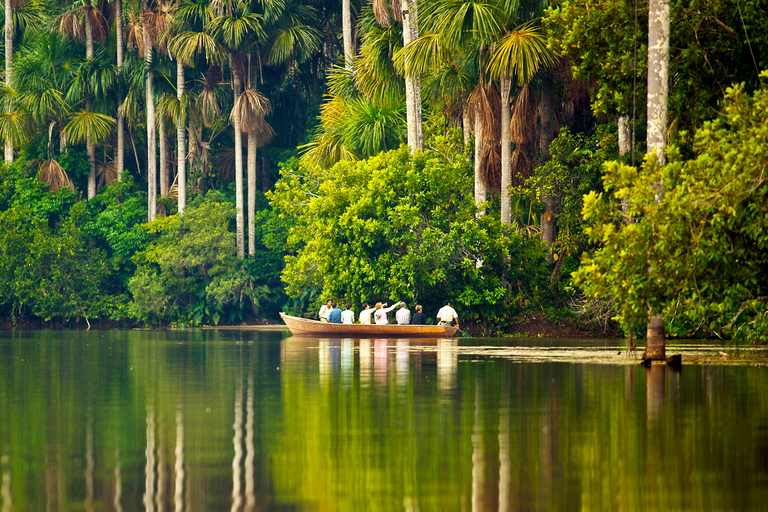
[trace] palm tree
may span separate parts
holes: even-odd
[[[10,85],[12,78],[13,41],[13,21],[12,0],[5,0],[5,83]],[[6,162],[13,162],[13,143],[10,137],[5,137],[5,146],[4,157]],[[5,111],[10,114],[12,106],[9,104],[9,109]]]
[[[496,45],[488,65],[490,74],[501,81],[501,223],[511,224],[511,193],[510,188],[512,181],[511,122],[510,95],[513,78],[520,86],[528,84],[541,67],[554,64],[554,57],[546,46],[546,41],[532,22],[528,22],[514,29],[500,39]]]
[[[393,0],[389,3],[384,0],[373,0],[373,10],[376,20],[381,26],[386,27],[390,26],[390,8],[395,20],[402,22],[403,46],[407,46],[419,37],[418,29],[416,4],[415,0]],[[407,73],[405,77],[406,112],[408,135],[408,144],[412,152],[423,149],[422,106],[420,79],[418,73]]]
[[[667,123],[667,112],[669,81],[670,6],[670,0],[649,0],[648,66],[647,117],[647,150],[656,157],[656,165],[664,166],[665,162]],[[643,357],[659,360],[665,359],[665,327],[662,313],[649,315],[645,353]],[[658,204],[663,200],[663,183],[658,183],[655,188],[655,199]]]
[[[262,26],[263,16],[251,11],[245,3],[237,0],[232,0],[224,5],[224,12],[214,18],[209,25],[211,36],[225,47],[229,53],[229,65],[232,76],[232,86],[234,98],[233,107],[230,118],[234,132],[235,170],[236,218],[238,256],[243,259],[245,255],[245,228],[243,206],[243,176],[242,133],[241,118],[236,108],[239,98],[243,92],[242,83],[243,60],[241,50],[248,45],[249,40],[266,40],[266,34]]]
[[[117,120],[116,124],[117,144],[115,161],[116,159],[117,180],[121,179],[125,166],[125,133],[124,129],[125,117],[122,106],[123,100],[122,92],[118,96]],[[124,49],[123,4],[122,0],[114,0],[115,12],[116,55],[116,61],[118,73],[122,73],[124,61]]]

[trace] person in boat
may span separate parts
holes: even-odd
[[[346,302],[344,311],[342,311],[341,316],[341,322],[344,324],[354,324],[354,313],[351,309],[351,304]]]
[[[328,315],[332,308],[332,302],[333,301],[329,300],[324,304],[322,305],[319,311],[318,317],[321,322],[328,322]]]
[[[391,311],[397,307],[401,303],[398,302],[389,307],[386,307],[386,304],[382,304],[380,301],[376,305],[373,315],[375,324],[380,325],[385,325],[389,323],[387,316],[387,313]]]
[[[413,319],[412,323],[415,325],[425,325],[427,320],[426,315],[422,311],[423,309],[421,305],[415,305],[415,314],[413,315]]]
[[[365,325],[371,324],[371,316],[374,311],[374,309],[370,307],[368,303],[363,303],[361,312],[359,316],[359,323],[362,324],[367,324]]]
[[[335,302],[332,303],[332,308],[328,314],[328,323],[335,323],[339,324],[342,323],[342,310],[337,306],[339,305]]]
[[[458,329],[459,327],[458,315],[455,310],[451,307],[449,299],[444,301],[444,306],[438,311],[437,315],[438,325],[447,326],[455,325]]]
[[[398,325],[407,325],[410,323],[411,315],[410,310],[407,309],[405,302],[401,302],[401,308],[396,312],[395,317]]]

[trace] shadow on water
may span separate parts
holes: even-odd
[[[457,511],[572,510],[762,510],[768,501],[768,366],[726,365],[738,355],[728,348],[699,345],[675,346],[690,363],[677,370],[658,364],[645,369],[624,354],[617,340],[298,338],[280,331],[182,331],[36,332],[0,333],[0,512],[49,510],[182,511],[211,510]]]

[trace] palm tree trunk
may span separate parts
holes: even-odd
[[[12,4],[12,0],[5,0],[5,84],[10,85],[12,78],[13,37],[13,27]],[[14,157],[14,149],[12,140],[9,138],[5,140],[4,151],[4,158],[6,162],[12,162]],[[11,113],[13,109],[9,106],[7,113]]]
[[[245,254],[244,228],[243,199],[243,166],[241,122],[239,114],[232,115],[232,121],[234,133],[235,167],[236,222],[237,244],[238,258],[244,258]],[[232,55],[230,55],[230,66],[233,78],[234,105],[236,105],[238,99],[242,93],[242,81]]]
[[[630,140],[629,119],[627,115],[623,115],[618,118],[618,143],[619,155],[623,156],[630,152]]]
[[[248,131],[247,175],[248,197],[247,211],[248,233],[248,252],[251,256],[255,254],[255,221],[256,203],[257,147],[257,139],[255,131]]]
[[[125,167],[124,159],[125,155],[124,120],[124,114],[122,110],[122,104],[124,99],[121,93],[118,98],[117,124],[116,128],[117,134],[117,147],[115,159],[116,163],[117,179],[120,180]],[[122,0],[115,0],[115,26],[117,50],[117,62],[118,72],[122,72],[124,58],[123,21]]]
[[[182,112],[181,118],[177,121],[177,185],[178,189],[177,200],[178,212],[182,214],[186,206],[186,152],[185,133],[186,127],[185,116]],[[185,91],[185,71],[184,64],[177,58],[177,97],[180,103]]]
[[[406,106],[408,138],[408,143],[412,153],[423,148],[423,136],[421,108],[420,79],[406,76],[405,80],[406,90]],[[416,22],[416,5],[415,1],[404,0],[402,4],[403,36],[405,46],[418,37],[418,28]]]
[[[475,200],[476,204],[479,205],[486,202],[487,198],[487,189],[482,174],[481,159],[482,155],[483,131],[483,126],[480,113],[475,113],[475,127],[474,164],[474,178]],[[478,211],[478,215],[485,215],[485,209]]]
[[[510,125],[511,121],[510,96],[512,79],[508,77],[501,78],[501,190],[501,224],[511,224],[511,195],[510,191],[511,181],[511,134]]]
[[[669,64],[670,19],[670,0],[650,0],[649,5],[648,68],[647,117],[647,148],[650,154],[655,152],[657,165],[664,165],[666,142]],[[646,347],[644,357],[659,360],[665,359],[665,326],[662,314],[650,314],[647,329]],[[660,203],[663,199],[663,183],[657,183],[655,187],[655,202]],[[652,268],[648,271],[653,272]]]
[[[89,59],[93,58],[94,47],[93,46],[93,29],[91,21],[91,16],[92,6],[90,0],[83,0],[86,8],[84,18],[85,31],[86,47],[86,58]]]
[[[92,143],[90,134],[88,132],[86,144],[90,170],[89,171],[87,187],[88,200],[93,199],[96,195],[96,172],[95,151],[95,147]]]
[[[344,57],[344,65],[347,70],[351,70],[354,57],[352,39],[351,0],[342,0],[342,23],[343,35]]]
[[[160,196],[165,196],[168,192],[169,183],[168,156],[168,150],[167,137],[165,131],[165,123],[160,121],[158,128],[159,150],[159,158],[160,162],[159,169],[159,176]]]
[[[148,29],[146,26],[147,21],[145,18],[144,23],[143,38],[145,54],[146,88],[147,143],[147,171],[148,193],[148,221],[152,221],[156,219],[157,197],[157,167],[156,156],[157,152],[156,129],[156,119],[153,89],[153,78],[152,63],[153,59],[152,50],[152,43]],[[149,13],[148,4],[148,0],[142,0],[142,11],[145,16]]]

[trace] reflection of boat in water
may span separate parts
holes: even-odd
[[[305,319],[280,313],[282,319],[294,335],[318,335],[331,336],[336,335],[374,337],[395,337],[399,338],[420,337],[442,338],[454,336],[457,330],[456,326],[422,325],[401,325],[389,324],[385,325],[369,324],[339,324],[322,322],[315,320]]]

